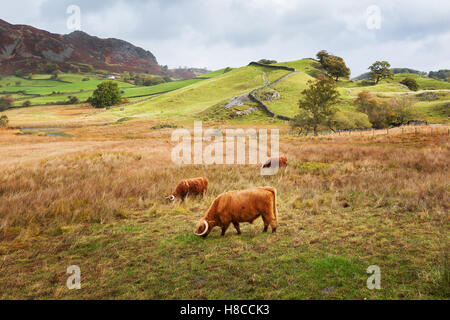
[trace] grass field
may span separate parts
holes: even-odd
[[[50,75],[33,75],[32,80],[14,77],[5,77],[0,80],[0,96],[11,94],[15,101],[13,106],[21,106],[26,101],[30,101],[31,105],[52,105],[62,104],[68,101],[70,96],[75,96],[81,101],[86,101],[99,84],[106,80],[92,74],[60,74],[57,81],[50,79]],[[134,97],[147,96],[174,90],[205,80],[203,79],[189,79],[187,80],[174,81],[151,86],[144,86],[138,87],[125,82],[116,81],[123,92],[122,97],[130,99]],[[212,73],[208,77],[213,77],[219,73]],[[85,77],[90,80],[84,81]],[[20,85],[15,84],[20,81]]]
[[[88,125],[64,129],[71,137],[59,137],[16,135],[17,130],[0,130],[0,289],[0,299],[321,299],[446,299],[450,298],[449,263],[449,144],[448,127],[421,128],[420,132],[393,130],[387,136],[382,130],[375,135],[329,136],[310,138],[291,136],[285,126],[270,125],[281,129],[280,149],[289,159],[290,166],[274,176],[260,176],[257,166],[176,166],[170,161],[171,130],[151,130],[157,123],[153,121],[128,121],[111,125]],[[224,238],[217,229],[206,239],[195,238],[192,231],[216,195],[224,191],[270,185],[278,189],[279,227],[276,234],[262,234],[262,221],[241,225],[243,233],[240,237],[230,228]],[[163,200],[181,178],[207,176],[211,183],[206,198],[190,198],[184,203],[169,204]],[[67,279],[66,268],[76,264],[82,269],[81,290],[68,290],[65,285]],[[368,290],[366,268],[377,264],[381,269],[381,290]],[[226,128],[210,122],[209,127]]]

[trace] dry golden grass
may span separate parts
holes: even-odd
[[[14,127],[68,127],[83,126],[87,124],[102,124],[109,121],[113,121],[110,119],[93,119],[89,116],[99,113],[102,110],[96,109],[89,105],[53,105],[51,106],[41,106],[22,108],[17,108],[8,110],[2,113],[7,115],[10,120],[9,126]]]
[[[297,137],[286,135],[287,129],[282,127],[281,153],[288,155],[290,166],[275,176],[260,176],[257,166],[174,166],[170,160],[170,130],[153,131],[151,122],[126,122],[119,125],[71,129],[72,138],[57,138],[0,134],[0,254],[4,255],[0,267],[0,280],[0,286],[7,289],[0,293],[3,298],[236,298],[449,298],[448,268],[449,194],[449,135],[444,131],[367,136],[347,136]],[[260,235],[261,222],[253,226],[243,225],[243,237],[237,237],[231,229],[222,240],[217,230],[205,241],[192,237],[192,230],[215,196],[225,191],[272,184],[278,189],[280,226],[277,235]],[[209,194],[203,199],[190,199],[184,204],[170,205],[163,198],[181,178],[206,175],[210,182]],[[76,293],[64,289],[64,269],[74,261],[82,265],[86,290]],[[365,287],[365,269],[371,264],[379,264],[383,269],[383,292],[369,292]],[[322,287],[334,287],[332,294],[321,292]],[[266,265],[269,258],[274,265]]]

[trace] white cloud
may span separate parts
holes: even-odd
[[[244,65],[254,59],[271,58],[282,61],[314,56],[317,51],[325,49],[345,58],[354,76],[366,71],[368,65],[377,59],[388,60],[393,66],[414,68],[426,71],[441,68],[449,68],[450,46],[449,36],[450,24],[448,17],[450,3],[436,0],[418,1],[399,0],[394,2],[386,0],[317,1],[297,0],[144,0],[109,0],[103,1],[81,0],[18,0],[2,4],[1,18],[14,23],[30,24],[53,32],[67,33],[65,8],[70,4],[80,5],[82,12],[82,29],[92,35],[119,38],[141,46],[153,53],[161,64],[167,64],[172,67],[182,65],[215,68]],[[377,5],[381,11],[381,29],[369,30],[366,26],[366,10],[371,5]]]

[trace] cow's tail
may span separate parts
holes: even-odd
[[[273,195],[273,212],[274,218],[277,222],[277,216],[278,216],[276,200],[277,198],[277,190],[274,188],[269,186],[262,188],[264,189],[271,192]]]

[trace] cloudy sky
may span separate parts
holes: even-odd
[[[81,30],[102,38],[112,37],[122,39],[149,50],[156,56],[159,63],[170,67],[187,66],[216,69],[228,66],[237,67],[262,58],[286,61],[315,56],[316,52],[322,49],[343,57],[352,71],[352,77],[365,72],[370,64],[377,60],[388,60],[393,67],[408,67],[425,71],[450,68],[450,0],[388,0],[384,1],[370,0],[315,1],[303,0],[107,0],[100,1],[85,0],[16,0],[2,2],[0,18],[14,24],[27,24],[56,33],[71,33],[67,23],[70,16],[69,26],[74,26],[73,14],[67,14],[69,5],[77,5],[81,11]]]

